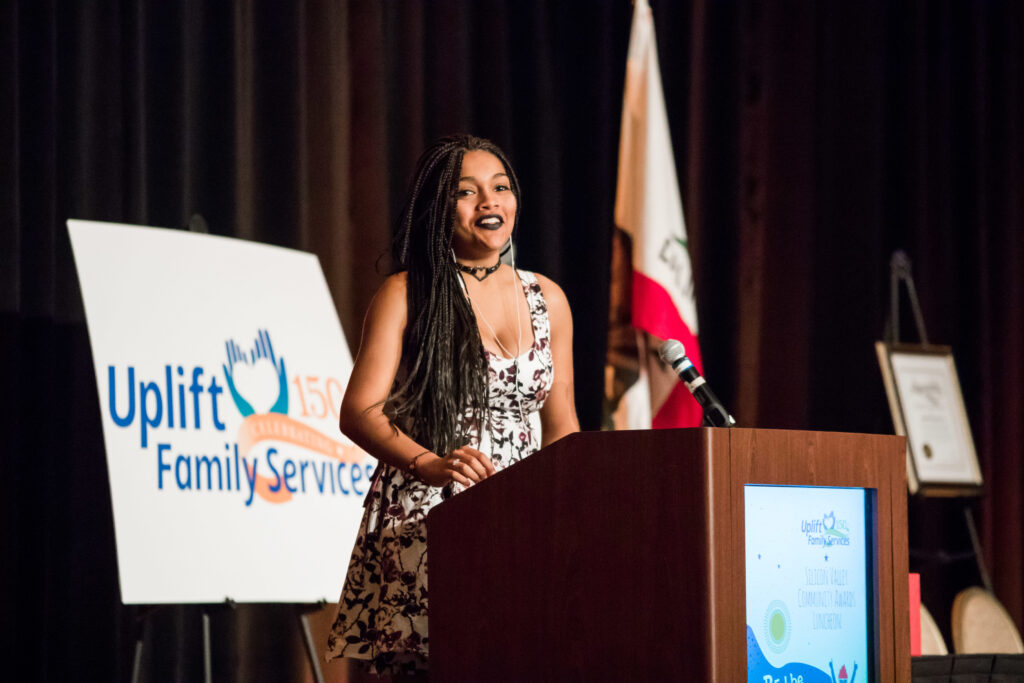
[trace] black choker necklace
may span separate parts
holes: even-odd
[[[473,267],[464,265],[456,261],[456,265],[459,270],[473,276],[477,281],[482,281],[498,270],[501,264],[500,258],[493,266],[487,267]]]

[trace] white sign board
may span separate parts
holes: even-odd
[[[374,461],[339,434],[337,412],[353,363],[319,263],[315,255],[234,239],[146,227],[68,220],[82,290],[98,386],[111,489],[122,599],[125,603],[304,602],[338,599]]]

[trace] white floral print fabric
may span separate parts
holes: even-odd
[[[328,656],[366,660],[369,672],[388,675],[426,671],[428,654],[427,607],[428,603],[426,517],[431,508],[462,489],[457,484],[439,488],[429,486],[395,468],[382,464],[369,493],[336,617],[328,641]],[[552,386],[553,372],[548,311],[535,275],[527,271],[518,271],[526,295],[533,331],[534,343],[517,358],[504,358],[487,351],[489,411],[485,432],[471,444],[490,456],[497,471],[534,453],[540,447],[539,436],[530,424],[530,415],[541,409]]]

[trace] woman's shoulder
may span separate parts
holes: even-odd
[[[563,291],[559,285],[545,275],[530,271],[520,270],[520,275],[526,282],[535,282],[539,287],[542,295],[549,309],[554,312],[569,311],[569,307],[567,299]]]
[[[379,288],[378,293],[383,292],[391,293],[396,292],[404,294],[406,290],[408,279],[408,272],[403,270],[392,274],[387,277]]]
[[[377,290],[370,305],[370,311],[376,313],[400,313],[404,316],[406,307],[407,273],[403,271],[388,276]]]
[[[546,299],[553,296],[557,298],[565,299],[564,293],[560,286],[548,277],[540,273],[520,269],[518,272],[523,279],[528,282],[536,282],[540,287],[542,292]]]
[[[407,286],[408,280],[406,271],[401,271],[390,275],[384,280],[374,295],[375,299],[389,300],[399,298],[404,300],[407,292]]]

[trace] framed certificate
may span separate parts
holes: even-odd
[[[907,438],[907,461],[908,487],[911,494],[950,496],[979,494],[983,481],[951,350],[943,346],[914,346],[875,342],[896,433]]]

